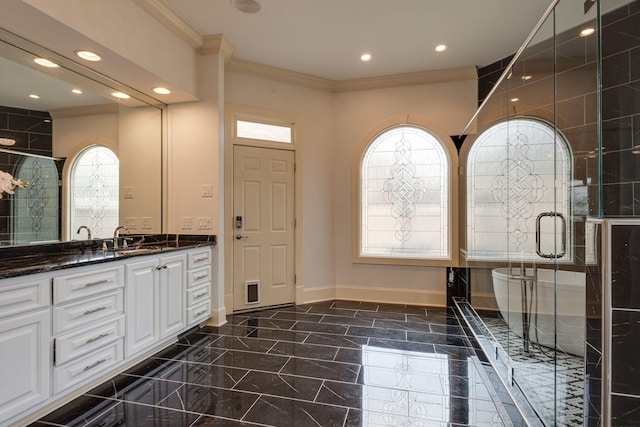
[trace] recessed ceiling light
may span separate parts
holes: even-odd
[[[111,93],[111,95],[117,98],[122,99],[127,99],[131,97],[129,95],[122,92],[115,92]]]
[[[527,81],[533,78],[532,77],[531,75],[523,75],[521,78],[522,80]]]
[[[582,37],[587,37],[595,33],[595,29],[591,27],[589,27],[584,29],[578,34]]]
[[[368,53],[365,53],[360,56],[360,60],[363,62],[367,62],[371,60],[372,59],[372,55]]]
[[[448,46],[444,44],[440,44],[435,47],[435,51],[440,53],[446,51],[448,48]]]
[[[91,51],[85,50],[77,50],[79,51],[75,51],[76,55],[81,58],[88,61],[96,62],[101,60],[101,56],[96,53]]]
[[[517,97],[513,97],[515,98],[511,98],[510,101],[513,102],[518,102],[519,100],[519,98]]]
[[[0,145],[5,146],[12,146],[16,144],[16,140],[12,138],[0,138]]]
[[[152,89],[154,90],[153,91],[158,94],[165,95],[169,94],[172,92],[168,89],[163,87],[156,87]]]
[[[83,93],[82,90],[78,89],[72,89],[72,93],[77,94],[81,94]]]
[[[34,61],[36,63],[39,65],[50,68],[55,68],[59,67],[59,65],[47,59],[43,58],[35,58]]]
[[[31,94],[27,96],[29,96],[29,98],[36,99],[40,99],[40,96],[39,96],[35,94]]]

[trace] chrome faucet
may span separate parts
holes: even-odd
[[[120,225],[122,226],[118,226],[114,231],[113,242],[113,250],[118,249],[119,245],[118,244],[118,239],[120,230],[124,230],[125,234],[128,234],[128,228],[124,226]]]
[[[82,225],[77,229],[77,234],[80,234],[81,230],[84,229],[87,231],[87,239],[90,240],[92,239],[91,232],[91,231],[88,226]]]

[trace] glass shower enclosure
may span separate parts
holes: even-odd
[[[587,380],[589,341],[587,323],[598,302],[592,300],[587,284],[600,274],[599,236],[602,216],[602,152],[607,149],[602,142],[602,46],[601,29],[608,16],[614,16],[637,2],[606,0],[581,2],[554,0],[524,45],[514,55],[488,67],[487,74],[480,77],[481,106],[462,134],[467,136],[460,153],[461,186],[461,265],[467,269],[467,298],[456,301],[459,308],[530,425],[583,426],[593,417],[599,418],[599,394]]]

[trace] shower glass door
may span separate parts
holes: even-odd
[[[597,33],[582,32],[590,27],[596,30],[596,6],[585,13],[582,4],[560,0],[540,23],[528,41],[512,59],[504,59],[501,78],[483,103],[469,130],[461,154],[461,164],[465,166],[464,192],[465,220],[463,255],[470,272],[469,302],[483,322],[494,346],[490,355],[507,385],[533,419],[545,425],[564,426],[582,426],[584,419],[585,268],[591,260],[589,250],[593,233],[586,218],[597,215],[599,178],[598,167],[598,66]]]

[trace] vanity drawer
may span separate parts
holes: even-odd
[[[124,314],[123,293],[123,289],[108,294],[84,300],[74,303],[54,307],[53,314],[53,318],[54,334],[61,333],[80,326],[86,325],[91,322],[118,316]]]
[[[210,265],[211,261],[211,250],[208,248],[205,249],[188,253],[187,269],[191,269],[207,265]]]
[[[117,266],[119,267],[98,270],[94,269],[81,273],[55,277],[53,281],[54,304],[62,303],[93,295],[113,289],[122,288],[124,285],[124,266]]]
[[[210,298],[210,283],[207,283],[203,286],[195,287],[187,290],[187,308],[194,305],[205,301]]]
[[[210,266],[206,266],[206,267],[193,270],[189,270],[187,273],[187,288],[189,288],[200,285],[210,282],[211,269]]]
[[[50,292],[50,279],[44,278],[39,280],[23,282],[12,285],[0,287],[0,318],[29,311],[41,308],[45,308],[49,306],[51,301]]]
[[[85,328],[81,330],[59,336],[55,341],[55,364],[60,365],[92,351],[96,350],[113,341],[124,337],[125,324],[123,315],[119,317],[115,319]]]
[[[187,322],[189,326],[190,326],[197,322],[205,320],[210,317],[211,309],[211,302],[212,301],[208,300],[201,304],[191,307],[187,308]]]
[[[54,394],[81,383],[102,372],[112,367],[124,358],[124,352],[123,339],[119,339],[111,344],[80,358],[73,362],[54,368],[53,372]]]

